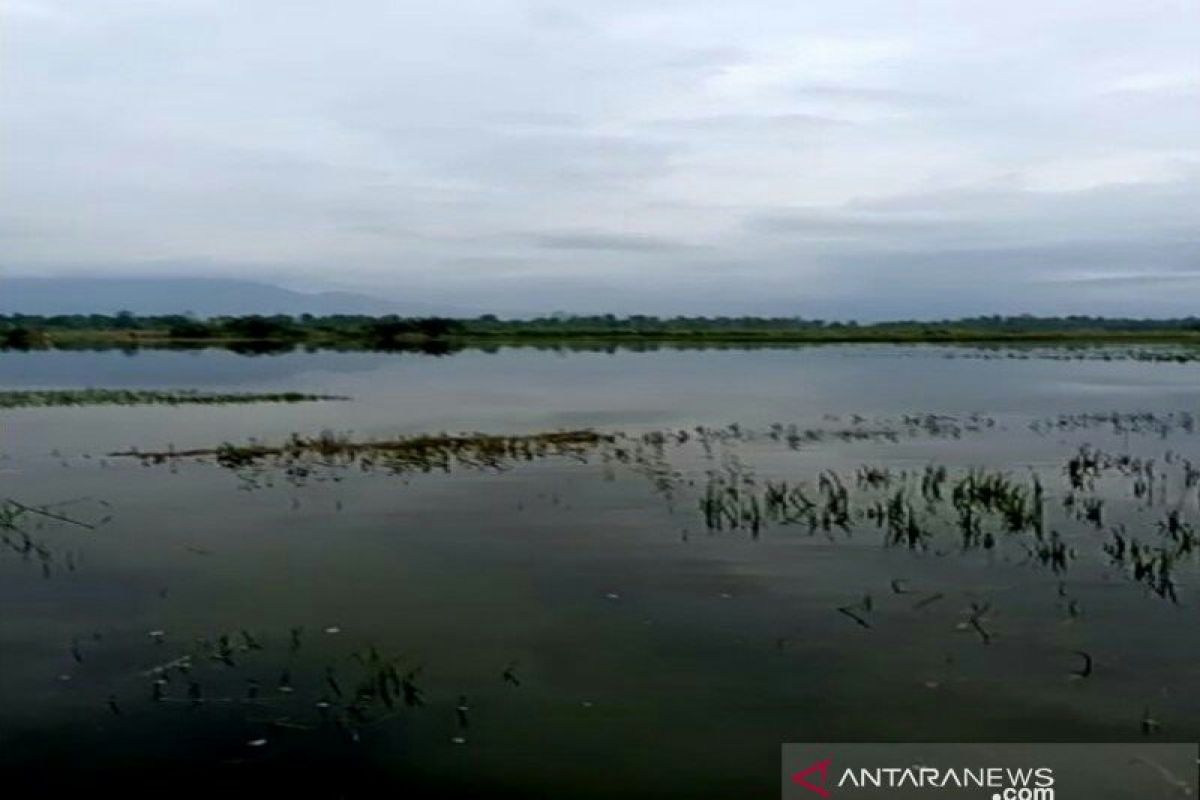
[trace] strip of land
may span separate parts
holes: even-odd
[[[0,316],[0,347],[11,349],[66,348],[94,345],[138,347],[177,346],[278,347],[397,349],[433,344],[447,346],[562,342],[783,344],[796,343],[1125,343],[1200,344],[1200,318],[1150,319],[1083,317],[994,316],[932,321],[899,321],[862,323],[791,318],[729,317],[572,316],[558,315],[528,319],[501,319],[491,315],[465,318],[334,315],[330,316],[249,316],[200,319],[184,316],[139,316],[125,313],[114,315]]]

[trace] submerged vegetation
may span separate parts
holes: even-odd
[[[44,533],[46,526],[67,527],[90,532],[94,531],[111,520],[108,503],[85,501],[94,508],[89,513],[95,520],[86,519],[64,509],[68,505],[80,505],[80,501],[68,504],[34,506],[9,498],[0,500],[0,552],[8,551],[17,555],[24,561],[38,564],[44,578],[50,578],[56,568],[73,573],[78,567],[78,553],[72,548],[55,546]],[[102,517],[97,512],[104,512]]]
[[[258,442],[198,449],[112,453],[151,466],[196,461],[235,471],[249,488],[269,488],[278,472],[289,486],[371,472],[391,476],[471,470],[499,472],[542,459],[559,459],[615,480],[622,469],[649,482],[651,492],[667,500],[669,515],[687,514],[683,539],[693,526],[713,536],[803,535],[823,547],[871,544],[925,558],[957,557],[1045,570],[1056,584],[1055,601],[1069,626],[1086,613],[1067,580],[1083,561],[1085,584],[1100,575],[1117,577],[1177,606],[1182,603],[1180,573],[1200,552],[1200,468],[1171,450],[1159,460],[1084,444],[1056,464],[1017,470],[937,463],[909,464],[863,463],[851,469],[814,464],[797,477],[788,462],[775,459],[765,478],[745,462],[745,455],[806,454],[813,445],[932,439],[955,440],[1005,429],[1002,421],[983,415],[908,414],[895,417],[826,416],[824,428],[728,426],[630,432],[577,429],[519,435],[433,434],[364,441],[328,432],[272,445]],[[329,746],[354,746],[389,722],[426,729],[457,747],[471,743],[476,712],[462,688],[427,672],[425,659],[411,654],[395,655],[356,637],[339,648],[341,626],[308,629],[297,625],[276,631],[236,627],[196,637],[156,628],[140,648],[141,665],[109,685],[103,706],[112,717],[191,727],[233,717],[240,740],[227,745],[249,755],[294,746],[301,740]],[[1013,632],[988,595],[894,577],[884,587],[828,607],[866,637],[898,619],[946,619],[979,647],[994,648]],[[1097,433],[1127,443],[1196,433],[1190,412],[1063,414],[1023,423],[1034,437]],[[500,695],[529,691],[515,661],[482,666],[492,677],[469,687],[483,725]],[[48,567],[54,557],[16,524],[32,512],[58,519],[57,512],[10,503],[0,507],[0,525],[9,548]],[[1071,682],[1089,680],[1106,661],[1067,643],[1063,676]],[[67,648],[77,673],[93,658],[110,658],[104,639],[76,637]],[[1150,736],[1159,726],[1146,709],[1138,725]],[[787,654],[792,640],[786,634],[776,639],[776,653]],[[924,679],[925,690],[938,690],[943,677]]]
[[[138,457],[145,463],[162,463],[172,459],[210,457],[221,466],[234,469],[260,466],[264,463],[284,467],[295,480],[309,475],[311,465],[329,468],[357,466],[364,470],[383,469],[393,473],[440,470],[447,471],[453,466],[497,469],[513,461],[527,461],[548,456],[581,455],[600,444],[612,442],[614,438],[587,429],[516,436],[473,434],[454,435],[440,434],[383,440],[357,441],[328,432],[312,437],[294,436],[283,445],[271,446],[257,443],[245,445],[225,444],[215,448],[145,452],[135,450],[112,453],[114,457]]]
[[[950,363],[939,356],[1007,358],[1019,348],[947,348],[848,348],[800,363],[765,353],[770,369],[809,369],[795,381],[761,380],[764,373],[686,356],[703,373],[682,389],[713,385],[732,399],[693,404],[650,378],[559,387],[579,373],[505,371],[503,358],[460,382],[457,365],[396,358],[400,381],[353,380],[362,404],[287,408],[241,420],[236,405],[199,413],[192,404],[340,399],[330,396],[108,391],[0,393],[0,407],[180,402],[178,410],[66,412],[0,412],[14,454],[0,457],[0,499],[0,564],[10,611],[8,765],[30,770],[74,752],[80,778],[137,761],[143,784],[161,764],[168,792],[181,774],[217,774],[240,797],[329,775],[329,796],[354,796],[353,775],[385,775],[414,794],[464,772],[491,782],[496,764],[543,770],[510,757],[558,740],[587,753],[693,735],[680,752],[732,753],[735,770],[776,746],[780,730],[817,740],[883,734],[914,726],[948,739],[988,732],[1101,742],[1106,737],[1195,738],[1196,641],[1188,626],[1200,596],[1200,428],[1195,408],[1180,399],[1190,368]],[[580,348],[742,346],[730,343],[580,340]],[[1147,371],[1170,372],[1167,391],[1147,392],[1140,380]],[[414,333],[404,328],[377,331],[392,349]],[[445,330],[427,341],[458,348],[469,341]],[[972,382],[967,393],[936,377],[957,371]],[[42,759],[22,742],[62,742]],[[1116,388],[1073,383],[1110,372]],[[706,723],[714,713],[727,722],[720,742]],[[890,703],[905,711],[899,724],[877,711]],[[325,358],[315,360],[324,382],[338,377]],[[42,356],[10,355],[14,371]],[[1013,392],[1002,381],[1045,380]],[[277,341],[270,347],[309,347],[311,340]],[[336,431],[319,432],[335,409]],[[429,372],[456,373],[447,386]]]
[[[964,586],[929,568],[941,559],[960,559],[972,570],[1001,564],[1047,578],[1028,582],[1054,595],[1038,611],[1059,642],[1062,681],[1093,681],[1111,665],[1110,655],[1081,635],[1078,621],[1093,612],[1074,592],[1108,580],[1172,608],[1185,604],[1200,545],[1200,467],[1174,450],[1152,458],[1137,448],[1198,433],[1192,413],[1108,412],[996,418],[985,414],[824,415],[822,425],[730,425],[632,431],[576,429],[525,434],[437,433],[368,440],[334,432],[192,449],[126,450],[108,456],[150,468],[165,464],[184,481],[213,466],[236,474],[245,489],[292,488],[374,474],[386,479],[470,471],[497,475],[549,459],[579,475],[609,482],[624,480],[667,502],[661,513],[641,507],[653,532],[674,525],[685,542],[693,532],[743,545],[766,539],[795,545],[771,558],[825,556],[831,549],[887,551],[892,566],[922,562],[923,572],[884,577],[882,585],[848,586],[817,610],[845,628],[845,636],[877,637],[891,623],[941,630],[960,648],[985,648],[989,654],[1024,645],[1029,616],[1014,621],[1004,596],[984,582]],[[110,718],[111,729],[157,726],[168,732],[219,731],[229,763],[247,763],[295,748],[356,748],[393,725],[457,748],[471,746],[527,696],[544,712],[545,665],[521,665],[503,646],[464,669],[424,655],[419,631],[401,652],[374,639],[363,619],[313,625],[310,617],[272,622],[254,616],[195,627],[164,615],[151,630],[117,635],[80,633],[63,638],[60,680]],[[50,576],[53,569],[74,572],[79,558],[68,548],[55,549],[30,531],[37,524],[94,528],[55,507],[28,507],[11,500],[0,505],[0,543]],[[960,440],[1009,435],[1016,427],[1055,455],[1019,468],[941,459]],[[970,661],[956,667],[948,648],[940,666],[921,676],[922,692],[972,678]],[[782,626],[768,631],[757,656],[785,660],[796,645],[793,633]],[[854,451],[865,445],[904,444],[903,458],[856,462]],[[544,495],[567,525],[577,511],[549,489]],[[1160,726],[1148,709],[1128,722],[1150,736]],[[595,694],[566,701],[581,710],[593,708]],[[613,591],[602,600],[618,609],[623,594]],[[600,706],[625,701],[611,694]],[[947,449],[920,448],[937,440]],[[385,503],[403,502],[388,491]]]
[[[777,424],[758,430],[737,425],[637,432],[572,430],[521,435],[435,434],[384,440],[359,440],[327,432],[315,437],[297,436],[279,445],[256,443],[177,451],[122,451],[111,456],[137,458],[146,466],[199,459],[236,472],[247,489],[272,486],[275,473],[291,484],[344,479],[348,470],[402,476],[461,468],[499,471],[542,458],[566,458],[582,463],[598,460],[610,480],[619,467],[644,477],[673,510],[690,492],[702,527],[711,533],[744,532],[756,538],[769,528],[799,528],[809,535],[850,536],[867,529],[882,532],[882,545],[935,554],[1011,551],[1020,560],[1041,564],[1057,574],[1065,573],[1088,543],[1109,563],[1160,596],[1177,602],[1176,564],[1200,550],[1200,536],[1189,514],[1200,511],[1200,466],[1171,452],[1160,461],[1124,453],[1112,454],[1084,444],[1053,473],[1030,468],[1023,477],[1007,470],[929,463],[913,469],[864,464],[849,472],[824,467],[811,476],[762,478],[745,463],[739,447],[780,447],[797,452],[819,442],[897,441],[924,438],[956,439],[998,428],[993,417],[916,414],[890,418],[828,416],[829,429]],[[1063,415],[1026,423],[1033,434],[1100,431],[1107,435],[1165,438],[1169,433],[1195,433],[1191,413],[1157,414],[1146,412]],[[1127,532],[1138,515],[1161,508],[1157,519],[1138,524],[1155,535],[1150,539]],[[1115,516],[1105,502],[1125,497],[1127,508]]]
[[[44,407],[111,405],[127,406],[144,405],[229,405],[259,403],[290,403],[349,400],[349,397],[294,392],[258,393],[217,393],[192,390],[161,390],[105,389],[92,388],[75,390],[60,389],[0,391],[0,409]]]
[[[995,426],[995,420],[979,415],[956,416],[925,414],[872,418],[853,415],[836,427],[818,428],[778,424],[757,430],[734,424],[719,428],[702,426],[686,429],[649,431],[640,433],[600,432],[591,429],[556,431],[522,435],[493,435],[481,433],[434,434],[386,439],[356,440],[347,435],[327,431],[308,437],[296,434],[282,444],[270,445],[258,442],[243,444],[225,443],[215,447],[180,450],[129,450],[112,453],[112,457],[134,457],[149,465],[187,459],[209,459],[228,469],[282,468],[293,483],[354,466],[364,471],[380,470],[395,474],[417,472],[448,471],[455,466],[500,470],[518,462],[551,456],[583,457],[596,454],[607,462],[628,464],[642,463],[650,451],[662,456],[666,447],[694,443],[710,456],[717,447],[738,442],[770,441],[795,450],[822,442],[896,441],[926,437],[957,438]],[[828,423],[843,422],[839,417],[827,415]]]

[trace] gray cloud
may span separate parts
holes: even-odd
[[[1185,310],[1200,228],[1200,117],[1193,99],[1199,86],[1200,6],[1163,2],[964,4],[937,0],[916,10],[890,0],[808,5],[780,0],[629,0],[569,5],[547,0],[470,0],[444,7],[407,0],[361,0],[339,5],[225,0],[106,4],[22,0],[6,12],[0,102],[22,111],[6,120],[0,158],[7,212],[0,221],[0,275],[201,275],[249,277],[307,289],[338,289],[496,310],[801,313],[829,317],[1066,310],[1162,313]]]
[[[761,234],[825,238],[829,237],[858,239],[882,234],[893,235],[897,234],[906,235],[928,231],[955,223],[954,217],[946,215],[926,215],[922,216],[906,215],[871,214],[841,209],[833,210],[787,211],[762,213],[749,216],[745,221],[747,229],[751,234]]]
[[[703,135],[749,135],[763,133],[803,134],[813,132],[822,132],[853,124],[847,120],[814,114],[789,113],[785,114],[715,114],[704,116],[672,118],[649,121],[642,126],[643,130],[671,133],[695,133]]]
[[[658,237],[628,234],[581,233],[544,234],[533,237],[537,247],[554,250],[579,250],[610,251],[634,253],[648,253],[676,251],[689,248],[688,244]]]
[[[680,51],[661,62],[662,66],[673,69],[693,71],[697,70],[709,72],[718,71],[733,65],[747,62],[750,58],[750,54],[739,48],[716,46]]]
[[[800,99],[855,103],[912,108],[934,108],[956,104],[955,99],[930,92],[913,91],[900,89],[851,86],[802,84],[788,89],[790,95]]]
[[[1162,284],[1194,284],[1200,282],[1200,271],[1181,271],[1177,272],[1137,273],[1121,275],[1102,275],[1060,276],[1047,279],[1046,283],[1087,288],[1102,287],[1124,288]]]

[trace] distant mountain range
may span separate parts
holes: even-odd
[[[365,314],[372,315],[395,314],[410,316],[443,315],[472,315],[478,312],[417,302],[403,303],[350,292],[304,293],[261,282],[216,278],[0,278],[0,314],[22,313],[47,315],[60,314],[114,313],[125,310],[144,315],[190,313],[201,317],[255,314]]]

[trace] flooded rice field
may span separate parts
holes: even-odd
[[[327,352],[250,356],[216,350],[0,353],[0,768],[10,785],[52,789],[114,779],[125,794],[226,792],[360,797],[384,787],[418,796],[769,797],[777,792],[779,744],[808,741],[1194,741],[1200,737],[1200,568],[1200,368],[1184,358],[1099,350],[1080,357],[1043,348],[1014,354],[923,346],[833,346],[800,348],[570,352],[514,348],[443,355]]]

